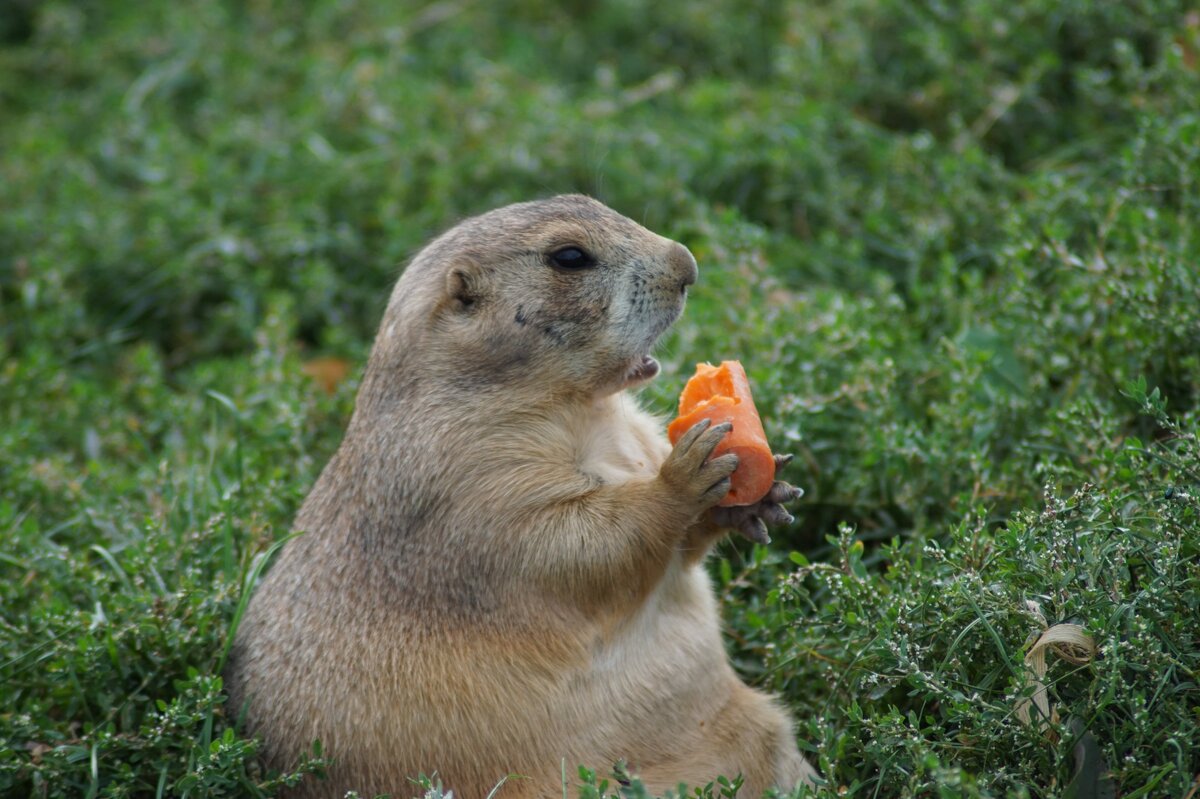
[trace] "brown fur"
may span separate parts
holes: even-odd
[[[742,773],[747,797],[773,786],[788,788],[812,773],[795,746],[790,721],[773,700],[741,684],[724,655],[714,594],[699,562],[720,531],[707,512],[726,489],[732,456],[706,461],[722,430],[697,431],[671,449],[657,420],[640,410],[626,391],[629,370],[678,316],[697,268],[689,252],[586,197],[568,196],[506,207],[461,223],[422,250],[399,281],[387,307],[345,439],[314,487],[294,523],[304,534],[289,543],[256,591],[239,631],[226,678],[234,713],[245,707],[248,728],[264,739],[267,762],[285,768],[317,738],[334,762],[327,781],[306,780],[296,796],[341,796],[347,789],[409,796],[417,791],[407,778],[434,771],[459,799],[483,799],[507,774],[499,799],[560,796],[563,765],[570,781],[579,763],[604,771],[621,758],[656,791]],[[597,267],[574,272],[555,268],[548,255],[567,245],[595,254]]]

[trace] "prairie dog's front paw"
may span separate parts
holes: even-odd
[[[720,440],[732,429],[731,423],[726,422],[710,427],[712,421],[704,418],[680,437],[661,468],[659,475],[674,497],[682,501],[689,510],[697,514],[713,506],[727,494],[731,485],[730,476],[738,465],[738,457],[732,453],[708,460]]]
[[[765,544],[770,542],[767,526],[790,524],[794,519],[783,506],[803,496],[803,490],[782,481],[776,480],[767,495],[757,503],[748,506],[714,507],[710,512],[713,522],[720,527],[735,530],[745,538],[756,543]],[[775,455],[776,474],[793,459],[791,455]]]

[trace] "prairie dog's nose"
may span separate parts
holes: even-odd
[[[680,293],[686,292],[688,286],[695,284],[698,278],[698,269],[696,261],[691,252],[684,245],[672,241],[668,257],[669,262],[673,270],[679,279]]]

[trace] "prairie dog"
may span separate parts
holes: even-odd
[[[341,797],[347,789],[407,797],[416,791],[409,778],[434,772],[459,799],[484,799],[506,776],[498,799],[560,797],[580,764],[604,771],[620,759],[655,792],[742,773],[748,798],[774,785],[787,790],[814,773],[797,750],[790,721],[772,699],[743,685],[730,666],[721,643],[715,595],[700,562],[725,525],[752,529],[787,516],[779,505],[797,492],[779,482],[765,501],[741,513],[709,512],[726,491],[736,456],[707,459],[725,429],[694,427],[672,449],[659,421],[640,409],[626,389],[652,378],[659,369],[649,350],[679,315],[698,268],[690,252],[587,197],[573,195],[508,206],[462,222],[430,243],[409,265],[390,296],[343,442],[304,502],[294,526],[305,533],[287,544],[253,596],[236,638],[226,679],[234,715],[245,708],[248,729],[263,738],[266,762],[283,768],[319,738],[333,763],[326,781],[306,779],[296,797]]]

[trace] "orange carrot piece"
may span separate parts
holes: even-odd
[[[733,428],[717,446],[712,457],[731,452],[739,456],[739,465],[732,475],[732,489],[718,504],[723,507],[754,504],[766,496],[774,482],[775,464],[760,418],[754,404],[748,380],[739,361],[724,361],[718,366],[698,363],[695,375],[689,380],[680,397],[679,415],[668,427],[668,437],[673,444],[690,428],[703,419],[711,419],[713,425],[731,420]]]

